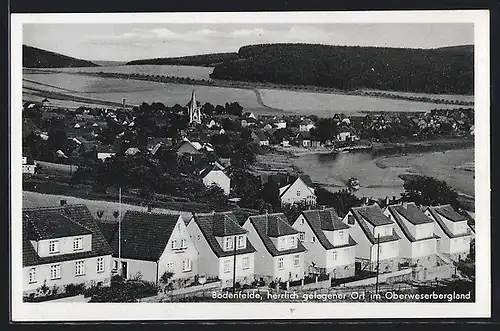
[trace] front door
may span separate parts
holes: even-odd
[[[127,268],[128,270],[127,262],[121,262],[121,270],[122,268],[121,273],[122,277],[126,279],[128,278],[128,272]]]

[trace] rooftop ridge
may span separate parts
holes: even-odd
[[[87,206],[83,203],[80,203],[76,204],[69,204],[62,206],[48,206],[30,207],[23,207],[22,212],[32,211],[37,210],[41,210],[58,209],[62,209],[70,207],[85,207]]]
[[[65,218],[67,220],[78,225],[79,226],[80,226],[92,233],[96,232],[83,225],[78,222],[75,221],[63,213],[61,213],[61,216]]]
[[[141,214],[158,216],[173,215],[179,216],[181,215],[180,213],[170,212],[161,213],[159,212],[150,212],[137,210],[133,210],[127,209],[124,214],[124,217],[127,213],[136,214]]]

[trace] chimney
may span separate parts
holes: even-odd
[[[67,205],[67,200],[63,199],[61,200],[60,201],[60,206],[64,206]]]
[[[125,100],[127,99],[123,98],[122,101],[122,106],[124,112],[125,110]]]

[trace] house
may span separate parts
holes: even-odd
[[[333,208],[318,210],[307,210],[302,212],[292,224],[293,228],[299,231],[299,239],[308,251],[305,254],[305,265],[311,270],[321,273],[329,274],[334,278],[344,278],[354,276],[355,272],[355,252],[357,243],[350,234],[350,227],[343,223]]]
[[[289,140],[284,138],[281,143],[282,147],[290,147],[290,142]]]
[[[31,157],[25,156],[23,154],[22,159],[22,173],[25,174],[33,174],[35,173],[36,165]]]
[[[312,146],[311,140],[311,136],[310,132],[306,131],[308,132],[299,132],[297,136],[297,141],[300,147],[301,146],[307,148],[313,147]]]
[[[436,233],[440,238],[437,243],[437,250],[439,254],[444,254],[454,261],[465,259],[470,252],[471,232],[467,223],[467,218],[455,211],[451,205],[447,204],[448,205],[434,206],[429,207],[423,212],[437,224],[436,228]]]
[[[341,221],[351,227],[351,234],[353,238],[357,243],[356,250],[356,259],[360,264],[362,269],[367,269],[371,271],[377,271],[377,261],[381,272],[389,272],[398,270],[399,258],[399,244],[400,238],[395,231],[395,225],[393,221],[386,216],[377,204],[352,208]]]
[[[193,142],[186,138],[184,138],[177,148],[176,152],[178,156],[185,154],[202,154],[202,150],[201,152],[202,146],[199,142]]]
[[[100,284],[105,286],[110,284],[111,276],[111,262],[112,250],[101,233],[99,227],[86,206],[82,205],[65,205],[58,207],[45,207],[29,209],[24,209],[22,218],[23,226],[22,241],[23,258],[22,262],[23,268],[23,291],[25,295],[37,295],[42,285],[64,291],[64,286],[71,284],[83,284],[87,287]]]
[[[202,179],[205,186],[209,187],[213,184],[215,184],[223,190],[226,195],[230,195],[230,177],[226,174],[225,169],[223,166],[216,162],[209,165],[200,172],[200,176]]]
[[[315,125],[313,121],[309,119],[303,119],[299,124],[299,131],[302,132],[308,132],[313,128],[315,128]]]
[[[163,138],[149,137],[148,140],[147,144],[147,148],[150,153],[154,155],[158,152],[159,149],[163,147],[167,147],[171,146],[172,143],[171,138]]]
[[[286,185],[279,188],[279,196],[282,206],[287,205],[299,204],[302,203],[309,206],[316,206],[316,200],[315,189],[305,183],[303,178],[297,177],[294,181]]]
[[[266,124],[263,128],[263,130],[268,131],[273,129],[273,128],[270,124]]]
[[[273,124],[276,129],[283,129],[287,127],[287,124],[285,120],[281,119],[280,120],[274,121]]]
[[[351,132],[347,129],[342,129],[337,135],[337,140],[340,141],[345,141],[352,140],[351,136]]]
[[[104,161],[106,159],[112,157],[116,154],[116,150],[114,146],[108,145],[101,145],[97,147],[97,159]]]
[[[306,250],[304,246],[299,242],[298,231],[291,227],[286,217],[283,213],[250,216],[244,224],[243,228],[248,231],[248,238],[257,250],[255,254],[255,277],[259,279],[261,278],[269,282],[273,281],[282,282],[299,280],[304,278],[304,257]]]
[[[254,259],[256,250],[250,241],[247,236],[248,231],[241,227],[236,216],[231,212],[215,212],[204,214],[194,214],[189,221],[187,228],[194,244],[199,253],[198,260],[199,267],[197,273],[211,277],[217,277],[222,281],[221,287],[232,287],[233,279],[242,285],[254,282]]]
[[[255,143],[259,144],[259,146],[269,146],[269,139],[263,131],[258,130],[258,131],[253,132],[252,135],[253,138]]]
[[[125,152],[126,155],[137,155],[135,154],[140,153],[140,149],[139,149],[136,147],[132,147],[128,148]]]
[[[186,225],[181,216],[177,214],[165,214],[149,213],[127,210],[121,222],[121,236],[117,232],[111,239],[111,246],[113,250],[113,269],[127,279],[135,277],[139,272],[143,280],[158,283],[165,272],[172,273],[170,280],[182,287],[186,281],[194,279],[198,268],[198,253],[187,230]]]
[[[413,203],[404,203],[396,205],[389,205],[384,210],[384,214],[392,220],[395,224],[395,232],[402,238],[399,244],[400,254],[400,258],[406,260],[412,265],[420,267],[432,267],[436,265],[437,243],[439,238],[435,233],[435,226],[434,221],[427,216]]]

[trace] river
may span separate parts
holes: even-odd
[[[306,174],[310,175],[313,182],[320,183],[326,188],[334,192],[347,187],[347,182],[350,177],[358,177],[360,184],[360,189],[355,195],[380,198],[385,197],[399,196],[404,191],[403,180],[398,175],[412,173],[426,175],[445,181],[458,192],[474,196],[474,172],[470,170],[474,161],[474,148],[451,150],[443,152],[432,152],[398,155],[374,156],[369,152],[364,151],[322,155],[316,154],[304,155],[294,159],[292,163]]]

